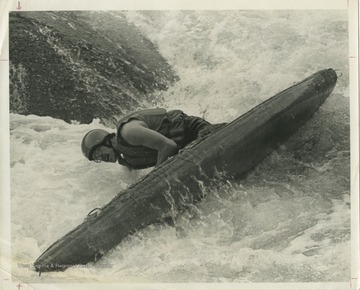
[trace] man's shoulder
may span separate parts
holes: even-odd
[[[129,119],[127,122],[122,125],[121,130],[121,131],[125,130],[126,131],[135,129],[135,130],[140,127],[148,127],[146,123],[143,121],[138,119],[132,118],[134,119]]]

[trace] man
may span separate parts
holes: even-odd
[[[159,165],[164,162],[167,158],[177,154],[179,150],[183,148],[188,144],[196,139],[201,135],[205,135],[213,130],[213,126],[208,122],[201,118],[187,115],[179,110],[167,111],[161,108],[157,108],[134,112],[126,116],[119,121],[116,134],[100,129],[90,130],[84,137],[82,143],[82,151],[85,157],[96,162],[117,162],[131,169],[142,169]]]

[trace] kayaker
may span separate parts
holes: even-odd
[[[177,154],[179,150],[202,135],[208,134],[213,128],[210,123],[201,118],[193,116],[189,116],[180,110],[175,110],[167,111],[161,108],[154,108],[135,112],[127,115],[118,122],[116,134],[100,129],[95,129],[88,132],[83,138],[81,147],[84,156],[91,161],[100,162],[116,162],[131,169],[142,169],[159,165],[164,162],[167,158]]]

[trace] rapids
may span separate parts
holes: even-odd
[[[12,274],[25,282],[39,283],[56,281],[69,282],[272,282],[337,282],[350,281],[350,142],[347,11],[296,10],[279,11],[134,11],[110,12],[123,16],[138,29],[141,34],[157,46],[160,53],[179,76],[179,80],[166,91],[155,91],[150,105],[183,110],[189,114],[201,116],[212,122],[228,122],[273,95],[321,69],[333,67],[342,74],[333,93],[311,120],[245,178],[210,190],[205,199],[177,217],[175,226],[153,225],[129,237],[95,264],[82,268],[70,268],[64,272],[44,273],[40,278],[30,265],[50,245],[80,223],[93,208],[100,207],[110,201],[114,195],[131,184],[148,171],[131,172],[114,164],[95,164],[87,161],[81,154],[80,143],[84,134],[91,128],[108,128],[97,119],[90,124],[70,123],[48,116],[10,114],[11,154],[10,158],[11,192]]]

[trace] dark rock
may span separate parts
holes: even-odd
[[[177,78],[172,69],[158,51],[155,45],[141,35],[135,26],[127,22],[123,14],[114,12],[58,12],[11,12],[9,17],[10,69],[10,112],[25,114],[35,114],[41,116],[50,116],[68,121],[76,120],[82,123],[89,123],[95,118],[100,118],[103,122],[114,124],[119,116],[131,111],[135,108],[147,107],[153,92],[160,90],[166,90]]]

